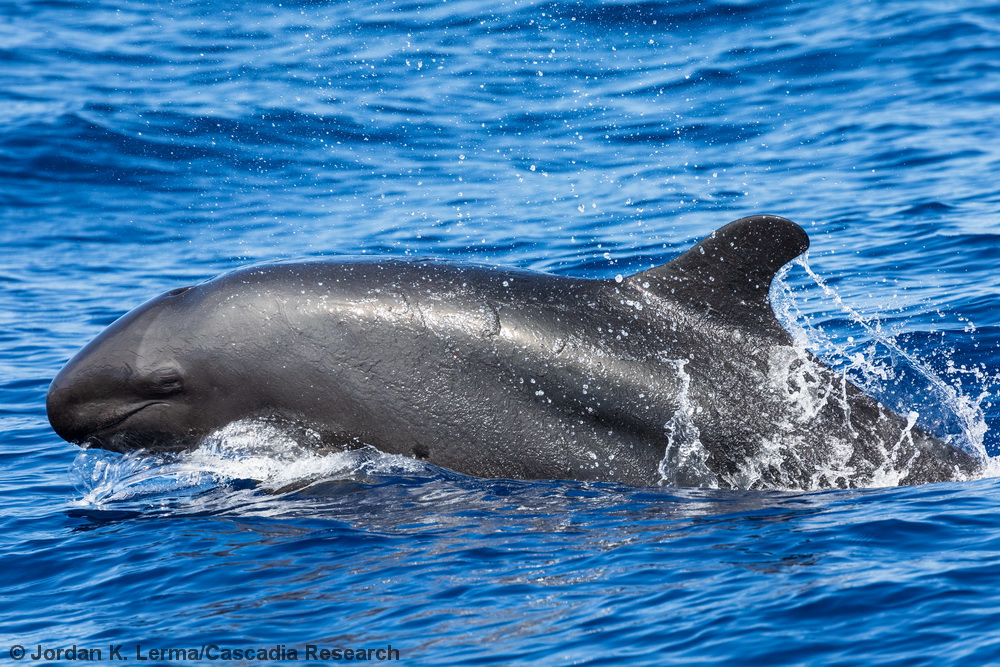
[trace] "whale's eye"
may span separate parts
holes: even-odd
[[[148,376],[150,393],[160,396],[172,395],[183,391],[183,384],[180,372],[178,370],[170,368],[165,368],[154,371]]]
[[[167,292],[165,296],[169,297],[173,297],[181,294],[193,288],[193,286],[185,286],[187,287],[176,288]]]

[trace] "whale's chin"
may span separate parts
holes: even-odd
[[[193,433],[169,433],[161,430],[145,429],[128,429],[116,431],[96,433],[87,437],[76,444],[86,449],[95,448],[121,453],[140,450],[156,453],[170,453],[184,451],[194,448],[201,439],[200,435]]]

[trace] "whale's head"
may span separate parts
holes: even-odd
[[[245,399],[230,390],[238,382],[239,364],[236,355],[225,355],[224,344],[232,330],[218,314],[218,304],[207,302],[201,286],[176,289],[159,296],[121,317],[74,356],[52,381],[46,399],[47,414],[53,430],[66,441],[117,451],[140,449],[163,451],[186,449],[204,435],[247,413]]]

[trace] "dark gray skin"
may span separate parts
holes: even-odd
[[[844,488],[890,482],[909,484],[965,478],[980,468],[979,460],[914,427],[801,350],[775,319],[767,294],[776,271],[808,248],[808,237],[797,224],[776,216],[755,216],[733,222],[667,264],[616,282],[423,261],[332,261],[259,266],[235,271],[198,285],[167,292],[122,317],[77,354],[51,383],[46,403],[53,430],[68,441],[114,450],[174,451],[194,448],[204,436],[234,421],[259,418],[317,431],[325,448],[342,449],[369,445],[476,476],[616,481],[636,485],[703,485],[727,488]]]

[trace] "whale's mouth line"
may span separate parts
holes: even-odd
[[[151,401],[142,404],[135,408],[130,410],[95,429],[84,438],[80,439],[82,443],[95,439],[99,439],[102,435],[106,435],[111,431],[125,422],[140,412],[150,407],[158,405],[167,405],[160,401]]]

